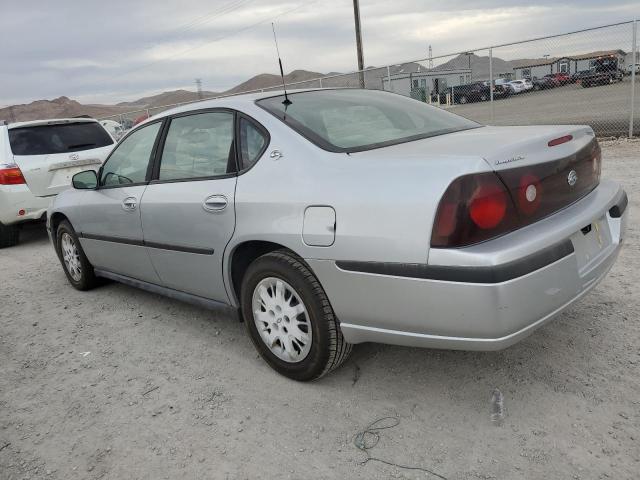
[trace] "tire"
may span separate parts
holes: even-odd
[[[259,257],[248,268],[242,282],[240,295],[242,312],[248,333],[254,345],[262,357],[275,371],[294,380],[303,381],[315,380],[338,368],[349,356],[353,346],[345,341],[330,303],[322,287],[310,269],[296,256],[286,250],[278,250]]]
[[[463,96],[460,97],[459,102],[460,104],[464,104],[468,103],[468,101],[467,97],[463,95]]]
[[[15,225],[5,225],[0,222],[0,248],[4,248],[14,246],[18,243],[19,239],[19,228]]]
[[[487,101],[488,99],[488,98],[486,94],[482,94],[480,97],[480,100],[483,101]]]
[[[66,276],[72,286],[78,290],[85,291],[93,288],[98,285],[98,280],[95,275],[93,267],[88,260],[81,246],[77,236],[73,228],[67,220],[61,222],[56,231],[56,251]]]

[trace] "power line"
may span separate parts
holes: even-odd
[[[168,35],[182,31],[184,33],[188,32],[217,18],[225,15],[242,7],[248,3],[250,3],[255,0],[235,0],[226,4],[220,8],[195,18],[179,27],[176,28],[168,32]],[[177,38],[185,37],[183,35]]]
[[[307,6],[317,3],[319,0],[313,0],[282,12],[274,17],[267,18],[231,32],[214,39],[186,49],[168,56],[139,66],[108,78],[104,79],[105,82],[116,78],[120,78],[125,75],[135,72],[185,54],[208,45],[222,40],[238,34],[265,23],[269,22]]]

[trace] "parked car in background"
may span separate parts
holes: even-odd
[[[485,81],[479,81],[471,84],[449,87],[443,95],[442,101],[446,101],[446,95],[448,94],[453,104],[464,104],[472,102],[485,101],[489,101],[491,96],[489,82]],[[509,89],[503,85],[499,85],[494,88],[494,99],[503,98],[509,94]]]
[[[113,138],[117,141],[124,135],[125,131],[122,125],[116,121],[106,119],[108,120],[101,120],[100,123],[109,133]]]
[[[570,83],[571,81],[571,77],[568,73],[560,72],[559,72],[551,74],[545,75],[546,78],[550,78],[551,79],[555,82],[557,86],[562,86]]]
[[[48,205],[54,196],[71,185],[72,176],[76,173],[91,168],[98,169],[113,147],[114,141],[107,131],[94,119],[73,118],[35,121],[6,124],[0,124],[0,248],[16,245],[19,238],[19,225],[25,222],[44,219]]]
[[[518,342],[571,305],[602,280],[615,261],[625,235],[627,196],[618,183],[600,178],[601,150],[589,126],[553,126],[487,127],[419,101],[385,91],[350,89],[321,89],[289,93],[267,92],[200,102],[160,113],[126,134],[97,173],[92,170],[74,175],[74,188],[57,195],[49,211],[48,225],[53,245],[70,284],[82,291],[96,286],[96,277],[104,277],[204,306],[241,311],[248,334],[263,359],[278,372],[297,380],[312,380],[330,372],[346,360],[353,343],[374,342],[444,349],[498,350]]]
[[[556,80],[548,76],[545,76],[541,78],[535,78],[532,80],[533,90],[537,91],[550,89],[558,87]]]
[[[636,74],[639,74],[640,72],[640,63],[637,63],[633,64],[629,64],[627,67],[626,72],[628,75],[632,75],[631,74],[634,70]]]
[[[528,90],[524,79],[522,80],[515,80],[508,82],[508,85],[511,90],[511,93],[518,94],[518,93],[522,93]],[[531,84],[532,89],[533,88],[533,84]]]

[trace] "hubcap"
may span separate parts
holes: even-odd
[[[82,276],[82,268],[80,260],[79,253],[74,240],[68,233],[63,233],[61,240],[61,246],[64,264],[71,277],[76,281],[80,281]]]
[[[282,360],[291,363],[301,362],[308,355],[312,342],[312,331],[308,312],[298,293],[286,281],[273,277],[269,277],[260,281],[255,288],[252,297],[252,308],[255,326],[262,340],[272,353]]]

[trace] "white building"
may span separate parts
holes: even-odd
[[[543,60],[530,62],[514,68],[515,79],[532,78],[541,78],[548,74],[561,73],[573,74],[581,71],[588,70],[593,66],[595,60],[605,57],[618,57],[618,68],[623,70],[626,66],[627,54],[621,50],[610,50],[608,51],[597,51],[584,54],[562,57],[547,58]]]
[[[469,69],[462,69],[440,70],[436,69],[422,69],[406,72],[401,69],[387,76],[381,77],[383,89],[404,95],[424,100],[430,96],[439,93],[444,93],[448,87],[463,85],[471,83],[472,77],[472,71]]]

